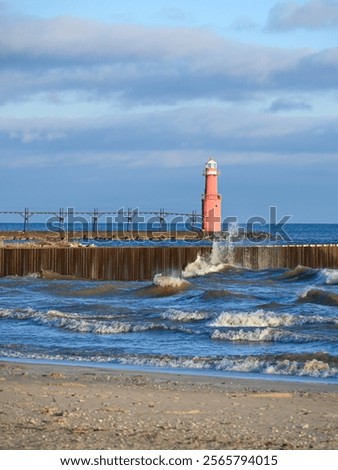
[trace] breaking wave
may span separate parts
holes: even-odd
[[[35,279],[41,278],[41,274],[36,272],[34,273],[30,273],[23,277]]]
[[[323,269],[322,272],[324,275],[325,279],[325,283],[329,285],[338,285],[338,270],[332,269]]]
[[[195,261],[188,264],[182,272],[182,276],[186,278],[198,276],[203,276],[207,274],[219,272],[224,270],[231,265],[225,263],[225,252],[224,254],[225,247],[214,241],[212,250],[210,254],[205,256],[198,255]]]
[[[253,330],[244,329],[223,331],[217,329],[212,333],[211,338],[217,340],[235,341],[252,342],[277,342],[300,343],[304,343],[313,341],[313,337],[305,334],[295,333],[289,331],[274,329],[276,328],[257,328]]]
[[[261,310],[250,312],[224,312],[213,322],[209,325],[215,327],[272,327],[293,325],[295,323],[294,316],[289,314],[277,314],[273,312],[266,312]]]
[[[179,310],[174,309],[170,309],[162,314],[162,318],[171,320],[172,321],[182,322],[201,321],[206,319],[210,316],[208,313],[195,311],[196,312],[186,312]]]
[[[156,274],[153,280],[153,284],[156,286],[163,288],[183,289],[187,289],[190,285],[189,281],[186,280],[179,277],[162,275],[163,274]]]
[[[135,292],[137,296],[152,297],[162,297],[174,295],[189,289],[190,285],[190,282],[186,280],[176,276],[172,276],[166,275],[159,274],[154,275],[153,284],[136,290]]]
[[[15,310],[9,309],[0,309],[0,318],[9,318],[19,320],[31,320],[37,323],[54,328],[61,328],[82,333],[105,334],[117,334],[133,332],[138,332],[157,329],[168,329],[167,325],[154,323],[135,324],[113,320],[108,321],[98,317],[90,318],[91,317],[82,318],[76,313],[67,313],[56,310],[49,310],[46,312],[36,311],[32,309],[19,309]]]
[[[336,365],[325,361],[314,358],[310,358],[306,360],[300,360],[271,358],[265,358],[248,357],[239,359],[225,358],[218,364],[217,369],[225,371],[255,373],[262,373],[272,375],[285,375],[309,377],[320,378],[336,378],[338,375],[338,369]]]
[[[245,357],[239,356],[217,356],[211,357],[160,355],[151,355],[141,356],[133,354],[110,354],[82,355],[53,353],[31,352],[26,351],[24,355],[26,359],[41,360],[67,361],[115,364],[126,366],[148,367],[193,370],[210,370],[227,372],[289,376],[307,377],[323,379],[338,379],[338,359],[327,354],[301,354],[277,355],[256,356],[250,355]],[[17,350],[0,349],[0,356],[10,358],[21,358],[23,353]]]
[[[276,313],[272,311],[257,310],[250,312],[239,312],[231,311],[222,313],[209,325],[213,327],[273,327],[271,328],[279,327],[310,324],[318,324],[329,323],[338,324],[338,318],[325,317],[317,315],[294,315],[283,313]]]

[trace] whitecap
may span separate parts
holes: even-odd
[[[322,272],[324,275],[325,279],[325,283],[328,285],[338,285],[338,270],[334,269],[323,269]]]
[[[236,312],[234,311],[224,312],[209,325],[215,327],[268,327],[287,326],[295,324],[296,320],[294,316],[289,314],[279,314],[270,311],[266,312],[262,310],[258,310],[251,312]]]
[[[189,287],[190,283],[186,280],[179,277],[173,276],[164,275],[160,274],[156,274],[154,277],[153,282],[154,285],[163,288],[184,289],[188,287]]]
[[[311,341],[311,338],[306,335],[293,333],[288,331],[280,330],[273,328],[257,328],[253,330],[243,329],[239,329],[224,331],[216,330],[211,334],[211,338],[217,340],[255,342],[285,342],[302,343],[306,342]]]
[[[170,309],[162,314],[162,318],[167,319],[174,321],[181,322],[200,321],[205,319],[209,317],[209,314],[205,312],[193,311],[195,312],[188,312],[175,309]]]
[[[210,254],[202,256],[199,254],[196,259],[196,260],[188,264],[182,272],[182,276],[186,278],[197,276],[203,276],[210,273],[214,273],[219,272],[225,269],[228,265],[225,261],[225,256],[224,249],[226,248],[219,243],[215,242],[214,241],[212,250]]]
[[[300,361],[284,359],[272,359],[268,360],[250,356],[249,357],[232,359],[233,358],[224,358],[216,365],[216,369],[231,372],[262,373],[272,375],[280,375],[305,376],[319,378],[333,378],[337,377],[338,369],[323,361],[315,359],[311,359],[306,361]]]
[[[38,311],[29,308],[27,309],[0,309],[0,318],[10,318],[18,320],[31,320],[39,324],[46,325],[55,328],[60,328],[83,333],[106,334],[114,334],[125,333],[133,331],[139,331],[142,329],[148,329],[153,327],[146,324],[144,325],[134,326],[129,322],[107,321],[102,321],[95,318],[81,318],[80,314],[76,313],[68,313],[55,310],[50,310],[46,312]]]
[[[318,324],[323,324],[327,323],[334,324],[338,324],[338,317],[326,317],[318,315],[304,315],[296,314],[278,313],[271,311],[266,311],[259,309],[261,310],[242,312],[244,311],[229,311],[223,312],[213,321],[208,326],[219,328],[225,327],[229,328],[248,327],[257,327],[261,328],[268,327],[272,328],[299,325]]]

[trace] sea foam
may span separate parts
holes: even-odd
[[[196,260],[188,264],[182,272],[182,277],[187,278],[197,276],[203,276],[207,274],[218,272],[223,270],[229,265],[225,263],[224,246],[217,242],[214,242],[211,253],[208,255],[201,256],[200,253],[197,257]]]
[[[138,332],[155,329],[168,329],[167,325],[155,323],[132,324],[131,322],[125,322],[113,320],[108,321],[95,317],[82,317],[77,313],[69,313],[56,310],[49,310],[46,312],[38,311],[31,309],[0,309],[0,318],[9,318],[19,320],[31,320],[39,324],[48,326],[54,328],[59,328],[81,333],[106,334],[117,334],[133,332]]]
[[[153,355],[141,356],[133,354],[120,355],[108,354],[98,354],[86,356],[70,355],[64,355],[57,353],[25,352],[25,358],[36,360],[52,360],[56,361],[65,360],[77,362],[88,361],[92,363],[98,363],[117,364],[141,367],[163,367],[175,369],[179,368],[184,370],[212,370],[226,372],[265,374],[270,375],[293,376],[319,378],[325,379],[338,378],[338,369],[336,363],[332,361],[329,356],[327,359],[319,359],[315,357],[310,357],[302,359],[293,358],[292,356],[288,359],[276,356],[270,356],[264,357],[254,356],[238,357],[234,356],[220,357],[194,357],[166,355]],[[0,348],[0,356],[10,358],[22,358],[21,353],[15,349],[9,350]]]
[[[338,285],[338,270],[334,269],[323,269],[322,272],[324,275],[325,279],[325,283],[329,285]]]
[[[186,280],[179,277],[174,276],[170,276],[159,274],[158,274],[154,276],[153,283],[156,286],[163,288],[184,289],[188,288],[190,284],[189,281]]]
[[[169,310],[165,312],[162,314],[162,318],[171,320],[172,321],[182,322],[201,321],[209,317],[209,314],[205,312],[200,312],[196,311],[192,312],[188,312],[174,309],[169,309]]]
[[[233,328],[244,327],[257,327],[261,328],[268,327],[272,328],[299,325],[314,324],[323,324],[327,323],[332,324],[338,324],[338,317],[333,317],[317,315],[306,315],[294,314],[278,313],[271,311],[258,310],[254,311],[239,312],[235,311],[227,311],[222,313],[214,320],[208,326],[220,328],[221,327]]]
[[[251,342],[273,342],[304,343],[308,342],[312,340],[310,336],[303,334],[272,328],[257,328],[252,330],[246,329],[240,329],[224,331],[221,331],[217,329],[211,334],[211,338],[217,340]]]
[[[233,312],[231,311],[222,313],[209,325],[215,327],[272,327],[293,325],[295,322],[294,316],[289,314],[278,314],[274,312],[259,310],[251,312]]]

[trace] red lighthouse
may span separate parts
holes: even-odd
[[[217,162],[210,158],[205,165],[205,169],[203,174],[205,177],[205,191],[202,197],[202,217],[203,221],[202,226],[203,230],[210,233],[214,233],[221,232],[222,228],[221,203],[221,196],[218,192],[218,178],[219,172],[217,168]]]

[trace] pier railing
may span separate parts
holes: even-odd
[[[22,220],[22,232],[29,232],[31,219],[37,216],[44,219],[45,227],[47,231],[54,231],[64,232],[69,230],[74,231],[90,232],[97,233],[100,221],[104,218],[104,223],[107,231],[112,231],[113,227],[123,229],[135,226],[148,225],[155,227],[161,228],[173,223],[177,225],[186,223],[190,227],[200,227],[202,222],[202,215],[194,211],[190,213],[166,211],[164,208],[152,211],[141,211],[137,208],[134,209],[130,208],[127,209],[121,208],[115,211],[94,209],[82,211],[72,208],[47,211],[33,211],[26,207],[24,210],[20,211],[6,210],[8,211],[0,211],[0,215],[9,216],[16,216]]]

